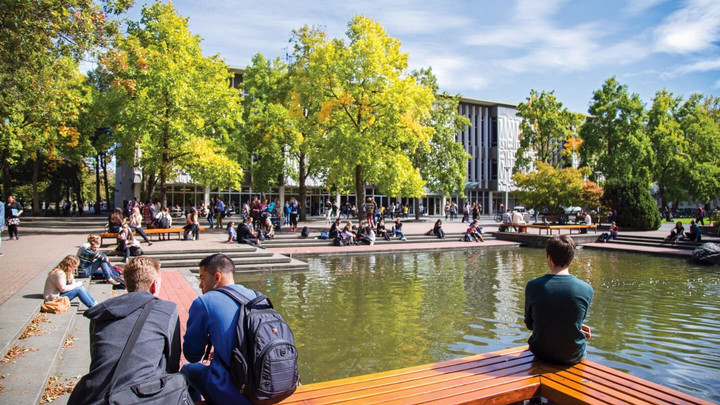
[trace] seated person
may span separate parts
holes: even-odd
[[[199,225],[198,212],[196,208],[192,207],[190,211],[186,216],[186,225],[182,228],[185,230],[184,235],[184,240],[199,240]]]
[[[79,296],[80,301],[88,308],[92,307],[96,302],[84,286],[83,281],[75,281],[73,277],[73,271],[78,267],[79,259],[73,255],[68,255],[54,268],[48,274],[45,284],[43,297],[45,302],[53,301],[61,297],[68,297],[69,301]]]
[[[393,236],[398,237],[400,237],[402,241],[406,241],[407,240],[402,230],[402,225],[403,225],[400,218],[398,217],[395,222],[392,230]]]
[[[355,236],[356,234],[349,225],[346,225],[341,232],[339,236],[343,241],[346,245],[353,245],[357,244]]]
[[[512,218],[511,211],[508,209],[507,211],[503,213],[502,220],[502,222],[498,229],[499,232],[506,232],[512,230]]]
[[[120,285],[119,281],[115,280],[116,275],[114,274],[114,270],[107,256],[101,252],[99,252],[99,243],[91,243],[91,247],[83,251],[79,257],[80,264],[79,269],[83,270],[89,278],[96,270],[101,269],[103,276],[107,283],[115,285]]]
[[[376,234],[383,237],[384,239],[389,241],[390,240],[390,236],[385,226],[385,223],[383,218],[382,218],[378,221]]]
[[[359,230],[358,234],[357,241],[370,245],[374,245],[376,236],[374,229],[371,226],[367,225]]]
[[[481,234],[477,229],[474,223],[474,222],[470,224],[470,225],[466,230],[466,235],[465,240],[469,241],[472,240],[476,242],[484,242],[484,241]]]
[[[666,238],[666,239],[675,243],[679,240],[681,240],[685,238],[685,231],[683,226],[682,221],[678,221],[675,226],[671,232]]]
[[[264,248],[257,237],[257,231],[254,230],[253,223],[253,218],[249,217],[247,221],[239,225],[237,229],[237,237],[238,243],[243,243],[259,248]]]
[[[583,323],[593,299],[594,292],[590,285],[570,274],[568,269],[574,257],[575,251],[575,242],[567,235],[555,235],[547,240],[545,247],[550,273],[528,282],[525,289],[525,312],[524,321],[527,327],[532,333],[528,341],[530,350],[538,359],[557,364],[576,364],[585,357],[586,342],[591,336],[590,329]]]
[[[340,218],[336,218],[334,222],[332,224],[329,231],[328,237],[331,239],[335,239],[339,235],[340,231],[340,222],[341,224]]]
[[[108,218],[109,223],[108,224],[108,232],[113,233],[118,233],[122,227],[124,220],[123,216],[123,212],[121,208],[115,208]]]
[[[701,242],[701,231],[695,220],[691,220],[690,227],[690,231],[685,233],[687,239],[694,242]]]
[[[442,228],[442,221],[443,220],[439,219],[435,222],[434,226],[431,231],[432,232],[431,234],[436,236],[436,237],[441,239],[445,239],[445,234]]]
[[[137,255],[137,250],[139,247],[139,242],[134,238],[133,233],[126,221],[118,234],[117,239],[117,246],[116,251],[124,255],[123,263],[124,261],[126,264],[132,254],[133,256]]]
[[[525,221],[522,213],[518,211],[513,211],[512,216],[512,223],[515,225],[525,225],[527,221]]]
[[[227,227],[228,239],[227,241],[228,243],[237,241],[237,233],[234,227],[235,225],[233,221],[230,221]]]
[[[100,240],[99,236],[91,234],[87,237],[86,243],[85,241],[82,245],[81,244],[76,254],[77,258],[81,255],[84,250],[89,249],[92,243],[95,242],[99,245],[100,245]]]
[[[266,217],[260,227],[258,235],[260,240],[273,239],[275,235],[274,230],[271,219],[268,217]]]
[[[155,258],[139,257],[131,260],[125,268],[124,274],[128,293],[110,298],[86,311],[83,315],[90,320],[90,362],[89,372],[78,382],[68,400],[69,405],[86,404],[100,405],[108,403],[109,386],[115,367],[128,340],[132,330],[146,304],[153,301],[153,306],[142,328],[132,352],[131,361],[119,374],[115,390],[125,389],[178,371],[180,362],[180,326],[177,306],[173,302],[158,299],[161,281],[160,264]]]
[[[605,236],[604,238],[604,242],[608,242],[611,239],[615,240],[616,239],[618,235],[619,229],[615,222],[613,221],[612,221],[610,226],[609,231]]]

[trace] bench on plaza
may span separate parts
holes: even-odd
[[[151,229],[144,229],[146,235],[159,235],[158,240],[160,235],[165,235],[169,238],[170,234],[177,234],[180,240],[185,230],[184,228],[153,228]],[[116,239],[118,235],[117,233],[106,232],[99,235],[101,240],[101,245],[103,245],[103,239]],[[203,231],[206,229],[201,227],[198,231]],[[137,232],[133,232],[134,236]]]
[[[281,403],[285,405],[345,403],[343,404],[451,404],[514,403],[536,397],[542,397],[554,403],[569,404],[590,403],[705,404],[709,402],[586,360],[574,366],[556,366],[536,360],[525,346],[457,359],[396,370],[300,386],[292,396]]]
[[[535,228],[539,230],[539,234],[541,234],[542,230],[546,230],[548,235],[552,235],[552,230],[558,230],[559,235],[560,231],[565,229],[569,230],[571,235],[573,230],[577,230],[580,232],[581,230],[594,229],[597,234],[597,224],[592,224],[588,225],[584,224],[571,225],[573,224],[563,225],[535,224],[526,224],[525,227],[530,228]]]

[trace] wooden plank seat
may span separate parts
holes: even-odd
[[[181,239],[184,232],[184,228],[180,227],[181,228],[160,228],[144,229],[146,235],[158,235],[158,240],[160,235],[166,235],[169,237],[170,234],[177,234],[179,239]],[[103,245],[103,239],[116,239],[118,234],[116,233],[107,232],[99,234],[101,241],[101,245]],[[205,231],[205,228],[200,227],[198,231]],[[134,232],[132,233],[135,235],[138,233]]]
[[[447,361],[302,386],[281,404],[419,404],[423,403],[442,404],[506,404],[518,402],[535,397],[543,397],[556,403],[569,404],[597,403],[704,404],[708,402],[586,360],[574,366],[557,366],[537,361],[525,346]]]
[[[539,234],[541,234],[542,230],[546,230],[548,235],[552,235],[552,230],[558,230],[558,235],[561,230],[565,229],[569,230],[572,235],[572,230],[581,230],[594,229],[597,234],[597,224],[586,225],[580,224],[561,225],[539,224],[526,224],[525,227],[530,228],[535,228],[539,230]]]

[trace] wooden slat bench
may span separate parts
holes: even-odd
[[[181,239],[184,232],[184,228],[154,228],[150,229],[144,229],[146,235],[158,235],[159,240],[159,235],[166,235],[169,237],[170,234],[177,234],[179,239]],[[103,245],[103,239],[116,239],[118,234],[114,233],[107,232],[99,234],[101,241],[101,245]],[[200,231],[204,231],[206,228],[199,228]],[[138,233],[134,232],[132,233],[135,235]]]
[[[526,224],[525,227],[530,228],[534,228],[539,229],[539,234],[541,234],[543,230],[547,230],[547,235],[552,235],[552,230],[558,230],[558,235],[562,229],[568,229],[572,235],[572,230],[581,230],[594,229],[597,233],[597,224],[585,225],[560,225],[538,224]]]
[[[586,360],[574,366],[560,367],[536,361],[526,346],[436,363],[344,379],[301,386],[292,396],[281,403],[286,404],[429,404],[505,404],[518,402],[535,397],[543,397],[554,402],[564,404],[605,403],[658,404],[664,403],[683,404],[710,404],[705,401]]]

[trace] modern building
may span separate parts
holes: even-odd
[[[501,203],[510,208],[515,203],[511,193],[513,186],[510,179],[515,159],[515,153],[518,148],[521,118],[517,116],[516,105],[471,98],[462,98],[459,105],[459,113],[470,119],[470,125],[458,133],[456,140],[463,144],[467,153],[472,156],[467,163],[466,197],[463,201],[457,195],[452,198],[462,207],[466,201],[482,203],[484,214],[496,212]],[[193,183],[187,175],[181,174],[168,184],[168,205],[181,207],[198,206],[203,202],[208,203],[212,196],[219,195],[229,207],[232,203],[239,210],[242,202],[258,195],[252,188],[249,174],[239,189],[230,188],[213,190]],[[121,206],[122,200],[140,195],[141,169],[118,163],[116,179],[115,206]],[[309,215],[317,215],[326,199],[335,199],[341,204],[356,203],[354,194],[331,195],[325,185],[316,180],[310,179],[307,185],[308,198],[304,205]],[[290,197],[298,195],[298,186],[294,179],[286,177],[284,186],[263,194],[266,199],[283,201]],[[421,199],[425,214],[442,216],[446,197],[430,193]],[[413,203],[410,199],[399,196],[383,196],[371,184],[366,191],[367,196],[374,196],[379,205],[389,205],[390,201],[407,202],[413,212]],[[233,75],[229,85],[241,91],[244,68],[231,68]]]

